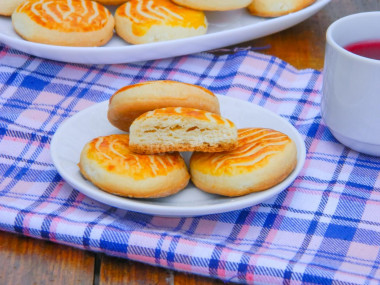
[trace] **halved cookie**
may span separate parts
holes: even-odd
[[[230,150],[236,147],[237,141],[237,129],[234,123],[227,119],[217,114],[192,108],[172,107],[158,109],[145,113],[137,118],[132,124],[130,128],[130,148],[137,153],[155,153],[175,151],[199,151],[212,152]]]

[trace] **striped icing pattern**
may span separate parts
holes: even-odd
[[[197,109],[192,108],[176,107],[170,107],[164,108],[154,110],[146,113],[140,116],[139,119],[144,119],[152,117],[167,116],[178,116],[192,118],[199,120],[208,122],[220,125],[225,125],[231,127],[235,126],[233,122],[217,114]]]
[[[135,35],[143,36],[153,25],[177,26],[196,29],[202,26],[205,27],[206,23],[205,17],[203,12],[194,10],[179,6],[168,0],[131,0],[118,8],[116,12],[119,16],[128,18],[132,23],[132,29]]]
[[[282,152],[291,141],[291,139],[286,135],[280,132],[270,129],[256,128],[238,129],[238,147],[232,151],[217,153],[203,153],[194,157],[196,158],[193,163],[203,167],[197,168],[209,172],[215,175],[232,175],[236,174],[235,171],[242,173],[251,171],[252,169],[264,167],[269,162],[270,158]]]
[[[102,137],[99,137],[91,141],[88,145],[87,154],[87,158],[96,161],[97,164],[107,171],[120,175],[127,174],[137,180],[153,177],[160,175],[166,175],[174,169],[182,167],[184,162],[178,153],[174,153],[150,155],[141,155],[133,153],[129,149],[129,135],[125,134],[119,134]]]
[[[106,25],[111,15],[109,11],[103,6],[94,1],[82,0],[27,0],[17,8],[16,12],[26,14],[31,20],[44,27],[64,32],[86,32],[100,30]]]

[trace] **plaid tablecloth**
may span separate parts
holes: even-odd
[[[118,65],[80,65],[63,63],[34,58],[0,44],[0,229],[84,249],[139,261],[176,270],[199,274],[234,282],[264,284],[380,284],[380,159],[360,154],[345,147],[336,141],[321,120],[320,109],[322,73],[315,70],[297,70],[279,59],[250,51],[239,51],[221,56],[205,53],[169,59]],[[238,98],[260,105],[279,114],[291,122],[303,136],[307,146],[307,160],[299,176],[289,188],[262,204],[233,212],[190,218],[165,218],[117,209],[88,198],[65,183],[55,169],[50,157],[49,144],[54,133],[64,120],[94,103],[106,100],[118,89],[128,84],[157,79],[169,79],[201,85],[216,93]]]

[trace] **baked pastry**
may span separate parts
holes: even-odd
[[[281,182],[292,172],[296,165],[297,161],[297,151],[295,143],[286,135],[275,130],[258,128],[238,129],[238,144],[237,148],[229,152],[213,153],[208,153],[194,152],[190,160],[190,169],[192,182],[200,189],[210,193],[228,196],[239,196],[258,191],[267,189]]]
[[[80,157],[80,161],[78,165],[83,176],[104,191],[114,194],[122,196],[138,198],[151,198],[164,197],[176,193],[187,186],[189,179],[189,174],[185,162],[179,153],[175,153],[152,155],[140,155],[131,152],[129,148],[129,134],[117,134],[108,136],[96,138],[86,144],[81,153]]]
[[[13,12],[18,6],[20,4],[25,0],[1,0],[0,9],[0,15],[6,16],[10,16]]]
[[[230,150],[236,147],[237,141],[237,129],[233,122],[216,114],[192,108],[170,107],[158,109],[145,113],[137,118],[132,124],[130,128],[130,147],[132,151],[139,153],[155,153],[175,151],[206,151],[204,152]]]
[[[298,11],[310,5],[316,1],[314,0],[253,0],[248,7],[249,12],[254,16],[267,17],[275,17],[285,15],[294,12]]]
[[[93,0],[103,5],[114,5],[118,6],[122,4],[123,4],[129,0]]]
[[[170,40],[195,36],[205,34],[208,26],[207,20],[203,11],[198,11],[180,6],[176,5],[169,0],[131,0],[117,8],[115,13],[116,31],[119,36],[129,43],[135,44],[139,44]]]
[[[171,0],[175,3],[189,8],[206,11],[222,11],[233,10],[246,7],[253,1],[251,0]]]
[[[156,109],[167,107],[187,107],[199,109],[215,113],[220,114],[218,98],[210,91],[202,87],[195,85],[169,80],[160,80],[156,81],[150,81],[126,86],[114,93],[109,102],[108,119],[114,126],[127,132],[134,119],[146,112]]]
[[[114,19],[109,10],[102,5],[96,2],[88,0],[26,0],[12,13],[12,23],[15,30],[21,37],[29,41],[53,45],[70,46],[100,46],[106,44],[113,37]]]

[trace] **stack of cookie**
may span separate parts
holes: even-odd
[[[103,46],[113,37],[114,32],[129,44],[140,44],[171,40],[202,35],[206,33],[208,28],[208,23],[205,12],[210,11],[227,11],[236,9],[247,8],[252,15],[263,17],[276,17],[300,10],[312,4],[316,0],[177,0],[47,0],[1,0],[5,3],[0,4],[0,15],[12,16],[12,23],[15,30],[21,37],[29,41],[53,45],[72,46]],[[104,5],[111,5],[118,6],[113,16]]]
[[[116,92],[109,100],[108,119],[112,125],[127,133],[107,136],[97,138],[86,144],[81,154],[79,168],[84,177],[103,190],[118,195],[137,198],[152,198],[163,197],[176,193],[185,188],[190,179],[198,188],[207,192],[227,196],[239,196],[269,188],[285,179],[295,168],[297,161],[297,153],[295,143],[286,135],[274,130],[257,128],[238,130],[233,122],[221,116],[218,98],[210,91],[199,86],[173,81],[164,80],[147,82],[125,87]],[[193,152],[189,163],[190,173],[181,155],[183,151]]]

